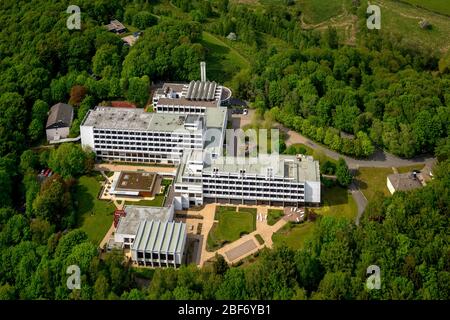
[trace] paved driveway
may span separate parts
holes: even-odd
[[[368,203],[367,199],[364,195],[359,189],[355,183],[356,182],[352,182],[352,183],[349,187],[349,191],[350,191],[357,205],[358,210],[356,219],[355,221],[356,225],[359,225],[359,222],[362,215]]]

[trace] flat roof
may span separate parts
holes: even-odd
[[[181,254],[182,252],[184,242],[187,235],[186,228],[186,224],[181,222],[165,222],[150,220],[145,220],[140,222],[135,240],[131,250],[135,250],[151,252],[161,252],[177,254]]]
[[[157,173],[143,172],[132,172],[124,171],[126,172],[121,172],[113,187],[114,190],[119,191],[145,191],[152,192],[157,177]]]
[[[98,106],[94,109],[89,111],[84,121],[83,121],[82,126],[90,126],[102,129],[122,129],[144,131],[149,131],[172,132],[176,131],[185,132],[186,130],[184,127],[185,119],[184,115],[164,113],[145,112],[144,109],[138,108],[134,109],[130,108],[118,108]]]
[[[164,83],[162,87],[156,90],[156,94],[162,95],[157,102],[157,106],[182,106],[203,107],[207,108],[216,107],[220,105],[221,98],[223,94],[223,87],[214,82],[206,81],[205,82],[199,81],[192,81],[189,83]],[[172,96],[173,92],[177,94],[176,96]]]
[[[187,89],[188,84],[186,83],[164,83],[161,89],[164,91],[162,92],[167,92],[171,90],[175,91],[174,92],[180,93],[184,90],[182,89]]]
[[[166,222],[171,219],[171,207],[152,207],[142,206],[126,205],[124,208],[126,215],[120,218],[116,231],[117,234],[125,234],[136,235],[138,231],[138,227],[141,221],[145,220],[149,220]]]
[[[213,160],[209,163],[205,163],[203,171],[205,173],[211,173],[213,168],[217,168],[219,172],[226,173],[239,173],[241,170],[245,170],[245,174],[267,175],[266,174],[268,168],[273,168],[273,177],[291,179],[298,182],[307,181],[320,181],[320,175],[319,162],[314,160],[312,157],[305,157],[297,158],[296,156],[280,155],[272,157],[269,155],[260,155],[256,161],[252,161],[248,158],[236,157],[223,157]]]
[[[205,115],[206,119],[206,127],[209,128],[217,128],[222,129],[225,119],[227,115],[227,108],[225,107],[219,107],[217,108],[210,108],[206,109]]]

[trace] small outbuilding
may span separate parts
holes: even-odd
[[[117,34],[120,34],[126,32],[127,29],[126,28],[120,21],[116,20],[111,20],[109,24],[104,27],[106,27],[108,31],[113,32]]]
[[[237,37],[235,33],[234,32],[230,32],[227,37],[228,40],[235,41],[237,40]]]
[[[110,194],[118,196],[145,197],[152,197],[159,193],[161,182],[161,177],[154,173],[144,172],[127,172],[121,172],[118,177],[114,179],[111,187]]]
[[[431,23],[427,20],[421,20],[419,23],[420,27],[423,29],[428,30],[432,28],[432,27]]]
[[[422,184],[418,177],[416,173],[410,173],[396,174],[392,174],[387,177],[387,186],[391,194],[395,193],[397,191],[407,191],[415,189],[422,187]]]
[[[73,108],[70,104],[59,103],[51,106],[49,113],[46,126],[46,135],[49,142],[67,138],[69,135],[70,129],[73,119]]]

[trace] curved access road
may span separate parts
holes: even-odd
[[[324,146],[317,143],[302,135],[279,124],[279,129],[287,134],[288,137],[286,141],[287,146],[300,143],[321,151],[329,157],[337,160],[341,157],[345,159],[350,169],[357,169],[360,167],[383,167],[387,168],[408,166],[418,164],[430,164],[434,162],[435,158],[427,156],[420,156],[410,159],[403,159],[379,149],[370,157],[366,159],[357,159],[342,155]]]

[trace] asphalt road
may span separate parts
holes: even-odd
[[[280,129],[288,135],[286,143],[287,147],[292,144],[302,143],[314,149],[320,150],[329,157],[337,160],[340,156],[345,159],[350,169],[357,169],[360,167],[380,167],[386,168],[407,166],[424,163],[431,163],[435,161],[434,157],[420,156],[410,159],[403,159],[382,150],[377,150],[372,156],[367,159],[357,159],[342,155],[323,146],[318,144],[304,136],[281,125],[280,124]]]
[[[357,216],[355,220],[355,225],[359,225],[360,220],[365,209],[368,203],[368,201],[362,192],[360,191],[355,182],[351,182],[353,183],[349,186],[349,191],[351,192],[352,196],[355,201],[357,205],[358,210],[357,212]]]

